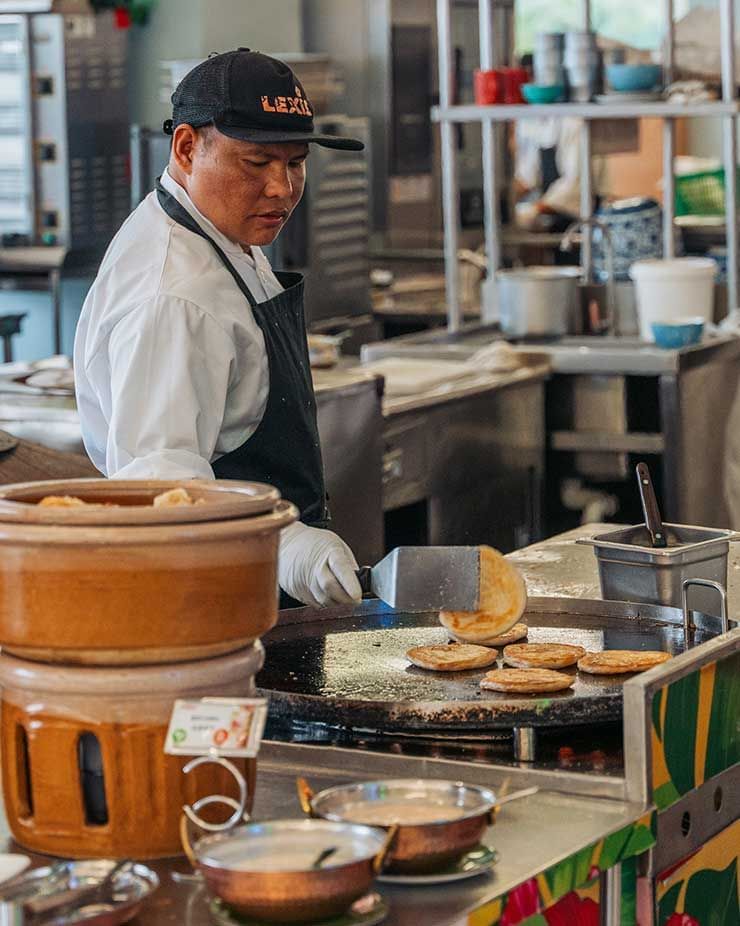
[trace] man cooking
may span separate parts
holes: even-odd
[[[303,312],[303,279],[296,273],[274,273],[259,246],[273,242],[302,196],[310,144],[360,151],[362,142],[314,133],[311,105],[291,68],[276,59],[242,48],[208,58],[185,77],[172,96],[173,116],[163,127],[172,137],[170,163],[156,187],[127,219],[108,249],[81,313],[74,350],[77,398],[85,446],[95,466],[108,477],[153,479],[226,478],[269,482],[300,509],[302,520],[282,532],[279,562],[279,584],[286,594],[314,607],[360,600],[354,554],[337,535],[325,529],[328,515]]]

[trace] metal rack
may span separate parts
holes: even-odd
[[[484,238],[490,279],[499,267],[501,230],[498,212],[497,178],[500,170],[500,152],[495,133],[497,123],[542,117],[578,117],[584,119],[581,134],[581,164],[591,164],[591,121],[602,119],[623,119],[641,117],[657,117],[663,119],[663,253],[666,258],[674,257],[674,190],[675,118],[717,117],[723,120],[723,161],[725,173],[725,190],[727,261],[727,299],[730,312],[738,308],[737,165],[737,143],[736,126],[740,109],[735,88],[734,0],[720,0],[720,24],[722,101],[693,104],[662,103],[513,105],[452,105],[454,72],[451,18],[452,0],[437,0],[439,87],[440,105],[432,109],[432,119],[440,123],[441,143],[445,270],[448,331],[455,333],[461,325],[457,255],[460,230],[455,123],[481,123],[484,203]],[[478,0],[479,14],[480,68],[487,69],[495,66],[493,15],[494,0]],[[672,81],[674,65],[673,0],[661,0],[664,20],[664,80]],[[580,209],[583,219],[592,215],[592,180],[590,168],[581,171]],[[582,261],[586,275],[591,275],[591,238],[584,234],[582,249]],[[582,24],[585,31],[591,29],[590,0],[582,0]]]

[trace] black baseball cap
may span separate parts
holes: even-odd
[[[277,59],[246,48],[210,56],[187,74],[172,94],[173,116],[163,126],[165,133],[171,134],[178,125],[185,123],[197,127],[213,123],[219,132],[233,138],[256,143],[309,142],[330,148],[359,151],[365,146],[357,139],[315,133],[313,119],[313,109],[300,82],[288,65]]]

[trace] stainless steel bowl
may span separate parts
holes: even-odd
[[[85,926],[122,926],[132,920],[145,905],[159,886],[159,879],[155,872],[143,864],[137,863],[131,867],[116,874],[107,892],[101,897],[86,901],[81,897],[79,911],[62,913],[60,908],[57,915],[50,909],[42,921],[57,924],[84,922]],[[85,888],[94,888],[101,884],[117,864],[115,859],[93,859],[60,862],[26,871],[23,875],[3,884],[3,893],[15,898],[14,902],[19,906],[33,899],[47,898],[55,894]],[[34,921],[42,916],[38,914]]]
[[[417,873],[435,871],[460,858],[479,843],[488,825],[492,823],[496,797],[492,790],[459,782],[415,779],[398,779],[344,785],[328,789],[310,797],[308,805],[302,799],[302,804],[316,816],[332,821],[345,821],[386,827],[397,824],[398,830],[389,848],[385,869],[392,872]],[[423,809],[425,818],[421,823],[417,816],[419,809]],[[430,809],[438,811],[425,819]],[[408,813],[404,819],[404,807]]]
[[[367,892],[382,863],[388,836],[383,829],[324,820],[282,820],[273,822],[249,824],[227,832],[205,837],[195,844],[194,854],[210,890],[236,912],[250,918],[278,923],[295,923],[320,920],[341,914]],[[336,850],[317,867],[315,862],[330,849]]]

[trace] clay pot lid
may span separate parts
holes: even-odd
[[[278,490],[266,484],[228,480],[113,480],[94,478],[90,479],[40,481],[0,486],[0,522],[73,526],[161,525],[250,518],[272,511],[281,499]],[[156,496],[175,488],[184,488],[197,504],[155,508],[152,503]],[[73,496],[89,503],[108,507],[39,507],[38,502],[46,496]]]

